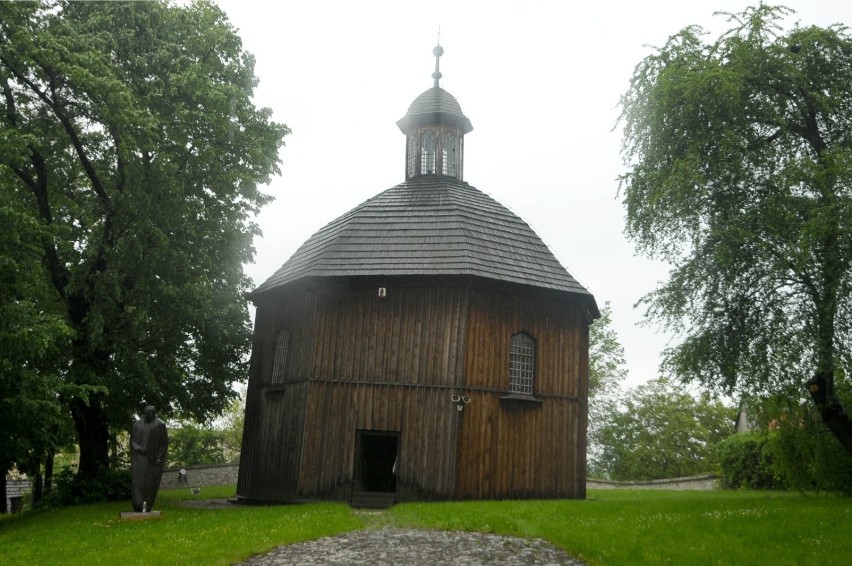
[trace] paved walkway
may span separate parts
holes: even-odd
[[[582,561],[577,560],[543,540],[533,540],[489,534],[448,531],[402,529],[386,527],[379,529],[371,529],[356,531],[336,536],[279,547],[269,553],[251,558],[242,564],[254,566],[275,566],[288,565],[311,566],[339,565],[356,566],[360,565],[381,566],[440,566],[447,565],[460,566],[493,565],[519,566],[526,565],[583,565]]]

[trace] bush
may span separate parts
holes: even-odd
[[[718,446],[718,454],[723,484],[727,489],[777,489],[782,487],[781,483],[776,479],[773,467],[773,452],[769,447],[772,440],[769,434],[754,432],[741,434],[735,434],[722,441]]]
[[[131,496],[131,474],[129,469],[112,470],[107,468],[101,468],[94,479],[87,479],[77,477],[73,468],[65,467],[54,477],[55,483],[49,499],[46,503],[51,506],[64,506],[106,501],[130,500]]]
[[[181,467],[197,465],[223,464],[227,462],[223,448],[224,440],[224,432],[217,430],[204,428],[195,424],[185,423],[181,428],[173,429],[170,433],[167,461],[168,467]]]
[[[799,407],[788,412],[785,417],[778,420],[777,430],[769,447],[772,456],[775,475],[780,478],[786,488],[806,491],[824,491],[852,495],[852,458],[829,431],[816,412],[809,407]]]

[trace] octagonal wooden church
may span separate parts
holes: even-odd
[[[439,86],[441,46],[435,48],[434,86],[416,98],[398,124],[406,139],[405,181],[373,197],[319,230],[271,277],[249,295],[257,309],[237,495],[244,500],[279,502],[316,499],[343,500],[365,505],[414,500],[585,497],[585,483],[589,324],[600,315],[594,297],[567,272],[532,229],[504,206],[462,180],[464,138],[473,128],[454,97]]]

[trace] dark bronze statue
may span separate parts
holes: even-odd
[[[134,422],[131,433],[130,443],[131,447],[132,503],[135,512],[146,512],[152,510],[158,491],[166,458],[168,442],[168,435],[165,423],[156,417],[154,406],[145,406],[143,419]]]

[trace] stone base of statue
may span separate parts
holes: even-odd
[[[134,512],[121,512],[120,516],[122,520],[138,520],[159,519],[162,515],[161,511],[138,512],[132,511]]]

